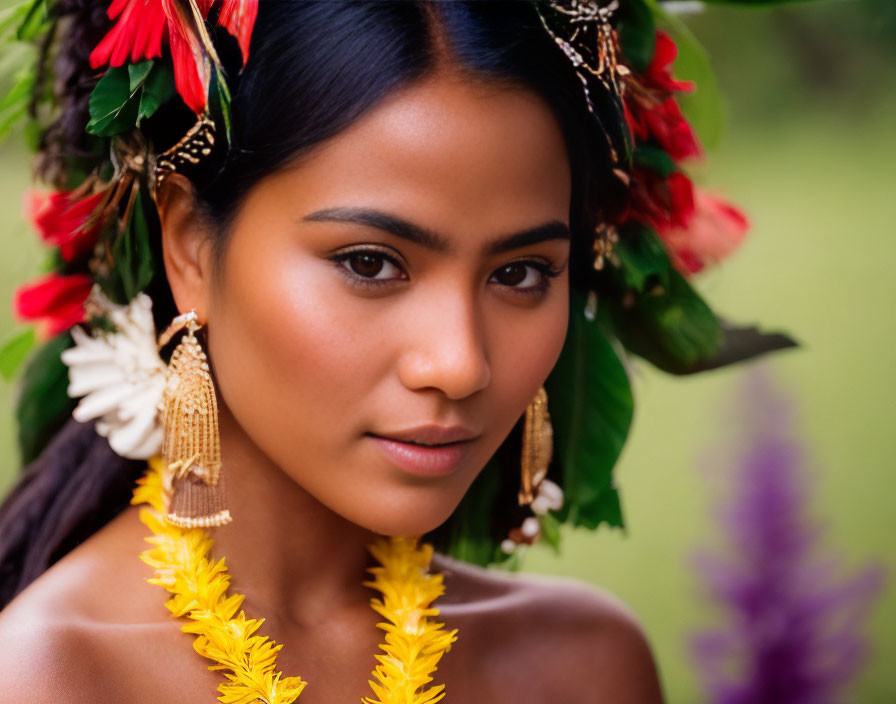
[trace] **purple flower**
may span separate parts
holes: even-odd
[[[813,484],[804,453],[792,429],[791,410],[782,393],[776,390],[767,372],[757,369],[748,374],[745,388],[739,398],[739,418],[733,427],[740,427],[745,441],[724,478],[728,495],[715,513],[724,549],[705,548],[692,557],[706,594],[724,611],[725,624],[693,635],[691,646],[698,664],[707,701],[713,704],[833,704],[864,663],[868,650],[863,626],[874,601],[883,588],[886,576],[881,566],[871,566],[850,576],[843,575],[838,557],[822,546],[823,526],[807,512]]]

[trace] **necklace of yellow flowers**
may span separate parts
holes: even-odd
[[[149,504],[140,510],[140,520],[155,534],[145,539],[155,546],[141,554],[141,559],[155,569],[155,575],[147,581],[164,587],[172,595],[165,604],[175,617],[189,618],[182,631],[196,635],[194,649],[201,655],[216,662],[208,668],[223,671],[226,678],[218,687],[222,704],[287,704],[296,701],[307,683],[299,677],[284,677],[276,669],[276,654],[283,646],[255,633],[265,619],[250,619],[239,609],[245,595],[227,593],[230,580],[223,557],[215,562],[208,557],[213,542],[204,528],[180,528],[164,521],[165,491],[164,462],[158,457],[149,460],[149,467],[134,489],[131,504]],[[374,579],[363,583],[383,595],[371,599],[371,607],[386,620],[377,626],[386,632],[370,682],[375,698],[363,697],[362,704],[434,704],[444,697],[444,684],[423,689],[431,680],[439,660],[456,639],[457,630],[446,631],[443,624],[432,621],[439,610],[429,605],[444,592],[442,575],[427,572],[434,548],[411,537],[381,538],[368,547],[381,566],[368,568]]]

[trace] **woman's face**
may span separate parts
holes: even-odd
[[[570,176],[563,135],[548,107],[530,91],[480,84],[445,73],[396,92],[301,163],[262,180],[248,195],[237,216],[217,279],[207,281],[209,349],[222,401],[254,445],[315,498],[346,519],[382,534],[416,534],[428,531],[447,519],[479,472],[515,424],[559,357],[567,326]]]

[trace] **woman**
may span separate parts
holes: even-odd
[[[582,701],[649,704],[662,701],[655,665],[639,623],[625,606],[606,592],[565,580],[513,575],[476,567],[533,540],[553,516],[587,525],[621,522],[609,473],[630,420],[630,400],[601,401],[619,415],[621,431],[601,436],[603,486],[590,486],[591,507],[557,465],[573,466],[569,453],[556,458],[546,479],[549,422],[538,392],[555,369],[585,296],[621,294],[617,272],[600,272],[631,178],[619,82],[632,75],[619,56],[610,3],[589,19],[605,69],[587,77],[563,47],[564,6],[487,2],[261,2],[256,19],[250,2],[113,2],[107,15],[88,3],[65,1],[57,71],[68,81],[61,116],[44,134],[42,173],[60,189],[90,183],[67,202],[97,207],[57,244],[64,262],[52,284],[81,292],[74,322],[84,315],[79,303],[96,280],[104,289],[87,300],[95,337],[75,329],[76,347],[63,355],[75,379],[108,325],[137,330],[139,291],[149,291],[158,333],[175,320],[183,364],[159,386],[151,366],[118,377],[134,393],[156,388],[168,412],[183,401],[183,379],[210,366],[215,386],[189,421],[176,410],[138,431],[107,403],[83,401],[69,421],[29,468],[2,508],[5,607],[0,613],[2,701],[208,701],[224,681],[212,631],[194,602],[171,619],[159,585],[183,599],[160,552],[138,561],[149,525],[161,541],[210,534],[246,616],[265,619],[262,634],[285,646],[267,672],[302,677],[245,698],[248,685],[225,701],[358,701],[437,701],[505,702]],[[422,559],[417,579],[436,601],[422,599],[412,618],[431,634],[430,660],[399,687],[390,649],[368,686],[389,605],[388,585],[361,581],[375,563],[405,565]],[[144,503],[167,498],[168,524],[126,504],[159,430],[166,462],[143,480]],[[184,425],[201,416],[210,444],[194,454],[171,450]],[[603,342],[604,359],[581,384],[609,385],[622,370],[611,347]],[[427,550],[395,541],[368,551],[378,536],[423,536],[439,548],[428,567]],[[685,364],[709,366],[719,341],[715,329]],[[608,318],[631,349],[650,358],[650,349]],[[123,81],[125,101],[105,111],[116,80]],[[166,36],[174,58],[169,68],[157,46]],[[667,273],[667,288],[687,286],[682,275]],[[371,586],[383,593],[379,613],[371,609]],[[192,653],[181,626],[200,636]],[[635,27],[637,14],[625,8],[621,20]],[[520,442],[527,462],[520,487]],[[661,94],[645,79],[645,96]],[[671,77],[656,63],[653,77]]]

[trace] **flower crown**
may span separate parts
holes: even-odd
[[[583,86],[583,101],[606,139],[613,172],[628,192],[628,206],[612,221],[600,223],[593,234],[593,284],[587,298],[574,298],[567,344],[547,383],[557,447],[550,473],[564,489],[567,500],[562,509],[540,514],[542,533],[554,541],[558,521],[594,528],[602,522],[621,527],[623,520],[612,473],[632,418],[632,397],[622,357],[624,350],[678,375],[726,365],[795,344],[787,336],[731,326],[717,316],[690,284],[689,277],[733,252],[748,230],[748,220],[736,207],[691,183],[682,164],[703,154],[701,144],[679,107],[678,95],[696,91],[694,83],[674,79],[671,68],[679,48],[656,24],[668,23],[673,3],[662,0],[536,0],[532,4],[547,34],[567,58]],[[28,216],[54,255],[52,270],[18,290],[13,304],[20,320],[39,322],[46,343],[31,356],[19,401],[20,443],[25,461],[33,459],[74,403],[46,380],[65,376],[62,360],[71,367],[69,396],[85,396],[73,411],[77,420],[99,419],[96,428],[125,457],[148,457],[158,451],[159,436],[155,400],[162,390],[164,369],[157,352],[148,288],[159,266],[149,235],[155,190],[168,174],[190,168],[230,139],[230,92],[211,34],[216,25],[236,39],[243,67],[248,61],[259,0],[111,0],[107,12],[111,26],[89,55],[90,67],[104,72],[90,94],[87,134],[96,156],[89,168],[72,169],[70,188],[48,193],[30,192],[25,201]],[[0,41],[47,44],[56,29],[58,1],[26,0],[0,19]],[[22,72],[4,104],[13,116],[27,115],[30,134],[42,134],[39,105],[52,103],[42,55],[34,70]],[[196,123],[176,144],[157,155],[142,136],[140,124],[172,101],[180,101],[196,115]],[[465,559],[486,563],[500,556],[491,528],[473,519],[454,541],[466,545]],[[33,328],[15,335],[0,352],[0,365],[10,376],[37,339]],[[484,471],[458,509],[459,513],[480,511],[497,492]],[[685,34],[685,46],[693,58],[703,55]],[[93,336],[74,325],[90,321]]]

